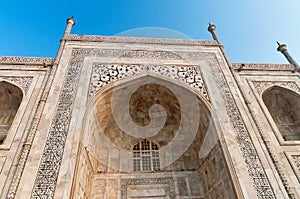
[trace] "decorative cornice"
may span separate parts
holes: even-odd
[[[65,40],[76,41],[101,42],[103,41],[108,42],[112,42],[133,43],[143,43],[164,44],[183,45],[195,45],[206,46],[219,45],[216,41],[212,40],[184,40],[180,39],[160,38],[151,38],[131,37],[110,36],[85,35],[81,35],[73,34],[72,35],[68,35]]]
[[[44,63],[48,64],[52,64],[54,61],[54,59],[52,58],[45,58],[31,57],[27,57],[9,56],[0,56],[0,64],[26,64],[43,65]]]
[[[263,70],[270,71],[268,70],[279,71],[292,71],[294,68],[294,66],[290,64],[269,64],[251,63],[232,63],[232,68],[238,70]]]

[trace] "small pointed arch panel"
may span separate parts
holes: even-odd
[[[18,110],[23,97],[23,95],[22,90],[18,87],[12,84],[5,81],[0,81],[0,143],[2,143],[5,139],[10,128],[12,124],[16,114]]]
[[[32,82],[33,78],[34,77],[23,77],[7,76],[0,76],[0,81],[4,81],[11,82],[19,87],[24,91],[24,95],[26,95]]]
[[[300,95],[288,89],[283,88],[279,86],[273,86],[264,92],[262,96],[264,102],[284,139],[285,140],[300,140]]]

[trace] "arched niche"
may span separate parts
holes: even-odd
[[[218,138],[210,107],[204,96],[195,92],[189,87],[175,81],[151,74],[143,74],[138,76],[128,78],[108,85],[97,93],[88,104],[84,119],[83,130],[80,140],[75,177],[73,183],[74,197],[103,198],[117,198],[120,192],[129,195],[120,198],[147,197],[142,194],[150,190],[155,194],[164,192],[161,187],[166,190],[166,194],[174,192],[172,183],[177,185],[178,195],[191,198],[222,197],[235,198],[235,193]],[[148,152],[156,155],[150,158],[145,154],[152,162],[159,161],[159,169],[134,169],[134,163],[138,156],[134,156],[138,148],[137,143],[140,148],[145,143],[150,143],[145,145],[145,149],[151,147],[149,151],[140,150],[138,155]],[[143,129],[146,125],[157,133]],[[130,123],[128,128],[122,126]],[[163,124],[158,130],[154,128]],[[164,197],[161,195],[156,195],[152,197]],[[172,198],[172,194],[165,196]],[[152,180],[152,183],[144,184]],[[151,143],[155,143],[153,148]],[[176,183],[172,180],[176,178]],[[130,96],[127,100],[126,95]],[[137,194],[135,196],[129,194]]]
[[[300,140],[300,95],[295,92],[285,88],[278,86],[273,86],[265,91],[262,96],[263,100],[279,130],[282,135],[283,139],[287,141],[290,140]]]
[[[2,144],[6,137],[12,124],[19,107],[23,97],[23,93],[22,90],[18,87],[12,84],[5,81],[0,81],[0,143]]]

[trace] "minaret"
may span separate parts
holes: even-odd
[[[70,34],[72,28],[75,24],[75,19],[74,21],[73,15],[72,17],[67,19],[67,25],[64,33],[63,38],[67,38],[65,37]]]
[[[67,19],[66,21],[67,23],[62,39],[60,41],[60,46],[56,55],[54,62],[54,67],[56,67],[58,65],[60,58],[62,54],[62,51],[66,42],[67,37],[69,36],[72,28],[75,24],[75,21],[73,15],[72,17]]]
[[[298,64],[289,53],[287,50],[287,48],[286,44],[281,44],[278,42],[277,41],[278,46],[277,51],[279,51],[283,54],[290,64],[291,64],[295,67],[293,71],[291,72],[296,72],[296,71],[300,72],[300,68]]]
[[[220,42],[216,32],[216,26],[214,24],[210,24],[209,22],[208,30],[212,35],[213,39],[219,43],[220,45]]]

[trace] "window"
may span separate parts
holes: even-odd
[[[262,97],[264,102],[270,113],[279,130],[282,135],[284,140],[300,140],[300,95],[290,90],[278,86],[274,86],[268,90],[264,92]]]
[[[143,140],[134,145],[133,150],[133,171],[155,171],[160,169],[159,152],[159,148],[157,144],[153,142],[147,140]]]

